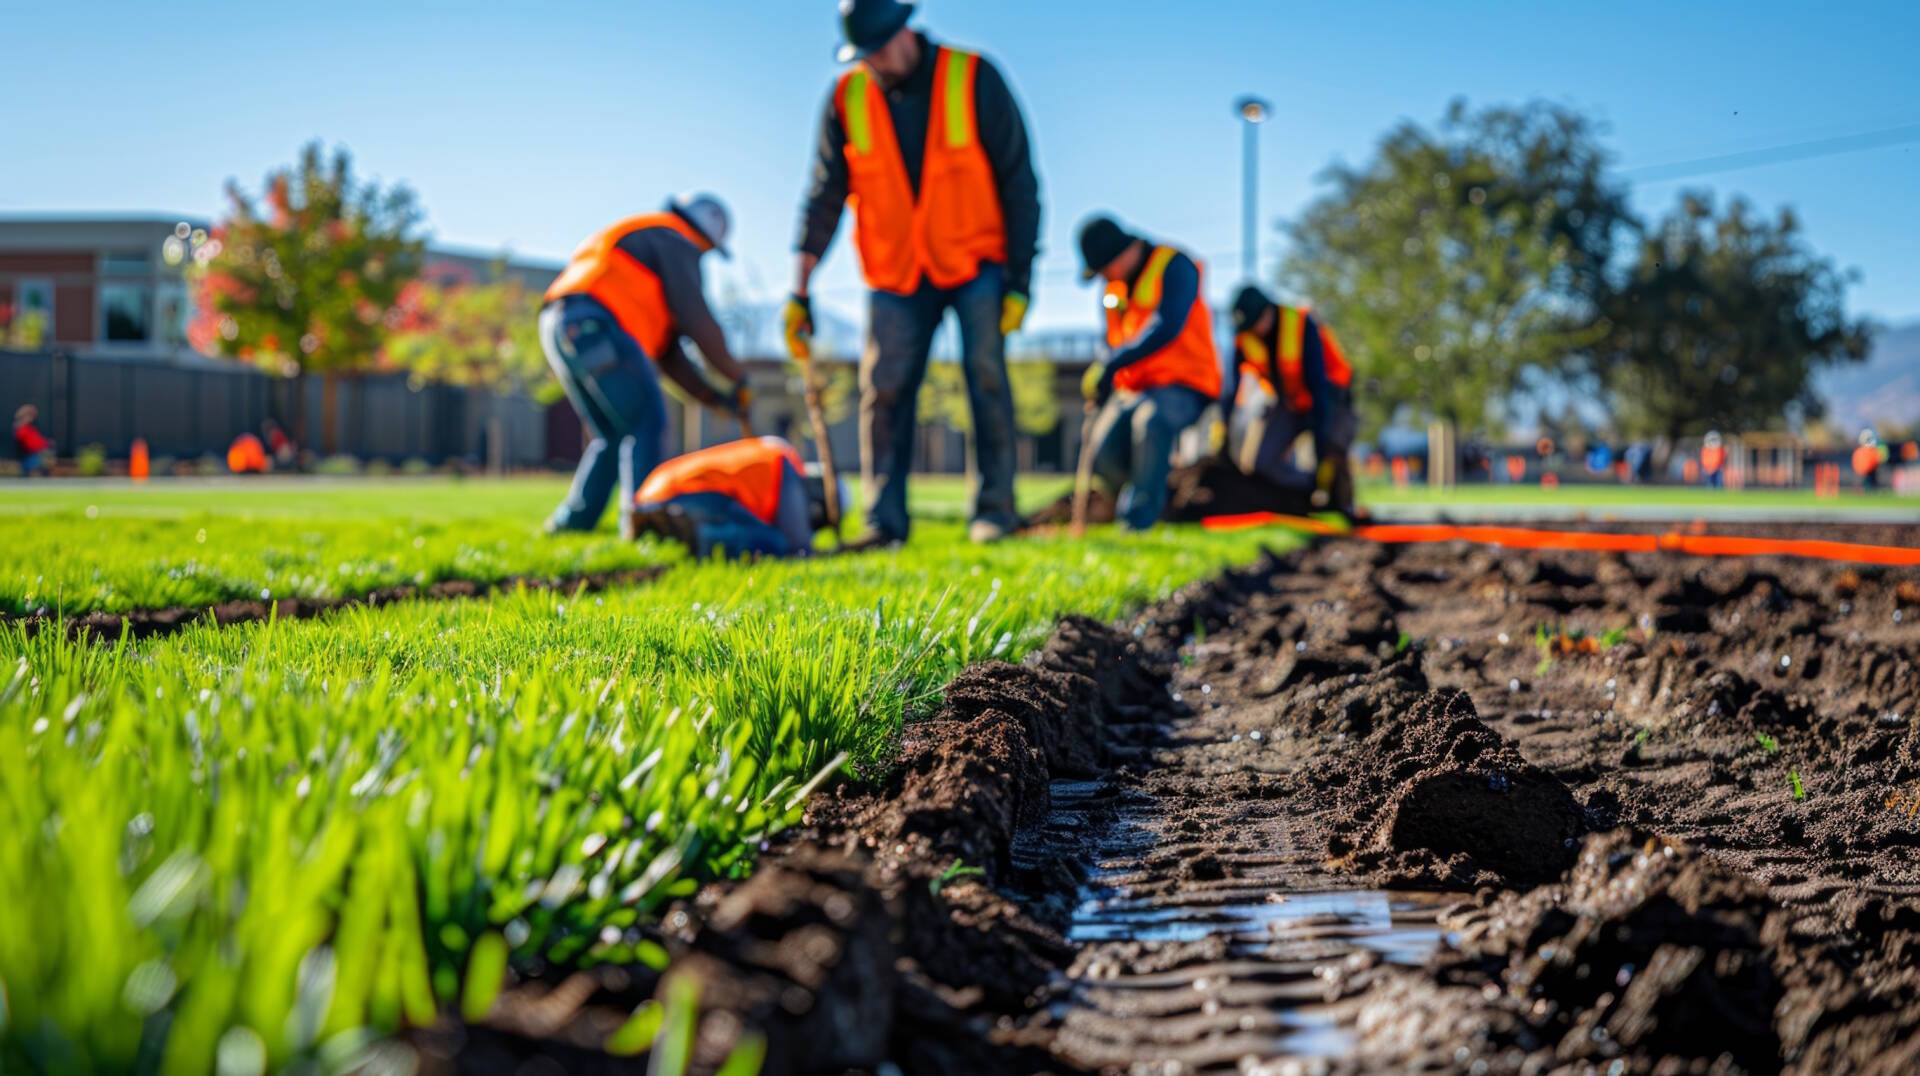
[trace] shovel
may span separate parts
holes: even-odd
[[[803,397],[814,436],[817,454],[821,465],[824,490],[824,503],[829,525],[834,531],[836,543],[841,543],[842,507],[839,502],[837,471],[815,370],[808,361],[804,373],[805,385]]]
[[[1076,473],[1070,533],[1075,537],[1084,536],[1091,493],[1094,451],[1093,434],[1099,410],[1090,400],[1086,405],[1081,433],[1080,450]]]

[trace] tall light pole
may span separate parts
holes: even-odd
[[[1238,98],[1234,103],[1235,114],[1243,121],[1243,162],[1242,253],[1243,277],[1249,282],[1256,280],[1258,273],[1257,231],[1258,127],[1270,117],[1273,107],[1265,100],[1251,95]]]

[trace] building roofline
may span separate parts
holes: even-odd
[[[149,224],[168,226],[184,221],[194,225],[207,226],[211,221],[194,214],[173,214],[157,211],[0,211],[0,223],[15,224],[30,223],[71,224]]]

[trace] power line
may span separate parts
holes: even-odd
[[[1668,181],[1780,163],[1837,155],[1920,141],[1920,123],[1875,131],[1775,146],[1755,150],[1626,169],[1621,174],[1628,178],[1647,182]]]

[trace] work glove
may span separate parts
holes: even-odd
[[[737,416],[745,416],[748,412],[753,397],[744,380],[730,383],[720,403],[721,408],[728,413]]]
[[[1265,369],[1269,360],[1268,350],[1257,334],[1250,332],[1241,332],[1235,338],[1235,343],[1242,357],[1243,363],[1254,365],[1261,369]]]
[[[1336,474],[1336,465],[1332,459],[1324,458],[1318,462],[1315,490],[1310,501],[1317,508],[1324,507],[1329,503],[1330,495]]]
[[[1104,404],[1113,393],[1113,382],[1112,373],[1105,364],[1095,363],[1088,368],[1082,379],[1082,392],[1086,401],[1097,406]]]
[[[783,309],[782,316],[784,338],[789,353],[796,361],[807,362],[811,357],[811,340],[814,330],[813,316],[809,296],[794,294],[789,297]]]
[[[1000,326],[1003,336],[1011,335],[1022,327],[1029,307],[1029,299],[1027,295],[1017,292],[1009,292],[1004,296]]]

